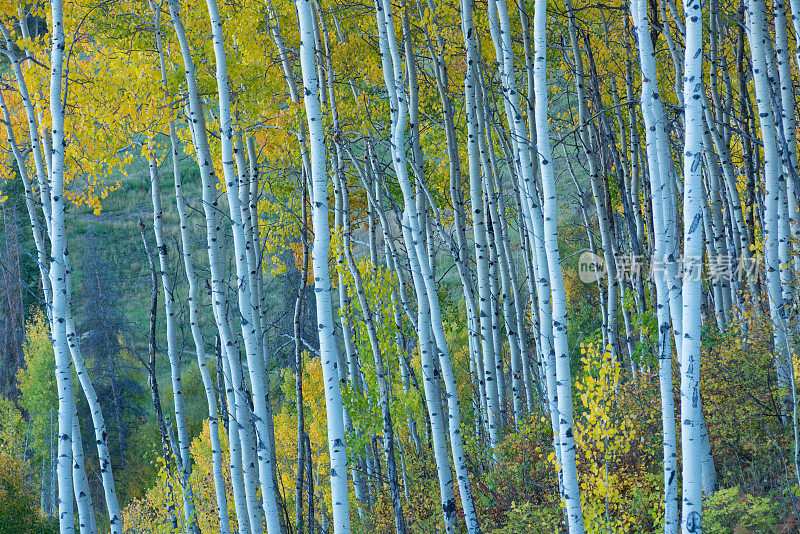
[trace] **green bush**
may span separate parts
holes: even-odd
[[[27,476],[29,465],[24,456],[24,438],[22,434],[22,417],[18,410],[7,400],[0,398],[0,534],[49,534],[58,532],[58,527],[55,520],[43,518],[38,506],[37,486]]]
[[[535,506],[531,502],[527,502],[520,505],[513,505],[511,510],[507,513],[507,523],[502,527],[490,531],[489,534],[518,534],[522,533],[539,534],[549,534],[558,532],[559,519],[555,510],[549,507]]]
[[[776,503],[768,497],[759,497],[742,492],[738,486],[729,488],[720,490],[705,500],[703,516],[703,532],[709,534],[729,534],[738,527],[740,531],[744,528],[757,534],[777,532]]]

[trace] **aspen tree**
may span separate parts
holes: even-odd
[[[62,0],[54,0],[51,4],[50,100],[49,105],[52,124],[52,161],[49,175],[50,207],[52,214],[50,237],[51,258],[49,271],[51,287],[53,291],[51,332],[55,354],[56,378],[59,401],[58,414],[58,454],[57,458],[58,492],[58,520],[61,534],[72,534],[74,530],[72,459],[72,447],[73,417],[75,413],[75,403],[72,386],[72,367],[67,338],[66,324],[69,306],[65,264],[66,242],[64,183],[64,165],[66,142],[64,127],[64,112],[61,99],[65,40]]]
[[[106,427],[97,394],[89,376],[83,357],[80,351],[70,309],[67,307],[66,327],[67,341],[76,373],[89,405],[93,423],[105,498],[111,530],[115,533],[121,531],[121,522],[109,452],[106,439]],[[25,200],[36,248],[43,293],[49,320],[52,326],[52,288],[48,271],[45,237],[49,237],[52,226],[49,217],[50,210],[43,207],[51,205],[49,199],[41,196],[39,203],[43,208],[45,216],[44,233],[38,218],[34,194],[24,156],[17,144],[11,124],[10,114],[4,98],[0,93],[0,107],[2,108],[8,140],[17,165],[25,192]],[[86,478],[85,467],[82,460],[75,460],[73,470],[77,481],[75,492],[79,510],[86,523],[82,522],[83,528],[96,529],[96,522],[89,492],[83,479]],[[82,456],[82,444],[75,442],[80,439],[79,422],[76,417],[72,425],[79,430],[72,432],[73,440],[73,451],[79,451]],[[17,70],[20,92],[27,95],[27,87],[14,55],[12,59]],[[38,139],[35,116],[33,120],[34,128],[31,134],[31,145],[35,146]],[[65,285],[69,299],[69,265],[65,261]],[[39,153],[36,159],[42,164],[35,167],[37,172],[46,172]],[[47,177],[42,175],[40,183],[46,183]],[[29,110],[32,116],[32,107],[26,106],[26,116]],[[44,195],[48,189],[43,191],[40,186],[40,195]],[[1,28],[9,43],[8,34]]]
[[[511,386],[511,393],[515,427],[518,432],[521,423],[525,416],[523,405],[527,400],[528,395],[523,396],[525,392],[525,383],[523,377],[523,358],[527,358],[527,352],[520,338],[522,331],[517,312],[512,303],[520,300],[512,264],[508,258],[508,239],[503,218],[500,214],[497,205],[497,198],[500,196],[487,178],[484,183],[487,199],[488,212],[491,217],[495,240],[495,245],[501,284],[503,314],[505,331],[508,337],[510,367],[512,375]]]
[[[325,387],[329,455],[331,464],[330,479],[332,498],[333,528],[335,534],[350,534],[350,525],[347,471],[347,454],[342,413],[343,409],[338,366],[339,357],[334,335],[334,325],[331,295],[331,284],[328,267],[330,232],[328,225],[328,200],[324,137],[319,98],[320,85],[315,66],[314,49],[314,23],[310,0],[295,0],[301,41],[300,58],[304,91],[304,100],[308,124],[311,165],[309,169],[312,188],[312,216],[314,235],[312,258],[314,277],[320,350]]]
[[[684,0],[685,27],[686,31],[683,89],[684,99],[685,140],[683,164],[684,187],[683,210],[684,243],[683,284],[682,292],[683,304],[681,363],[681,385],[682,512],[681,517],[681,528],[683,533],[702,532],[702,454],[700,424],[703,417],[700,399],[700,379],[701,317],[699,312],[702,293],[703,216],[702,211],[704,193],[702,175],[703,104],[699,94],[703,91],[703,19],[702,0]]]
[[[208,367],[204,343],[199,323],[198,310],[197,282],[192,262],[188,229],[188,219],[182,189],[182,182],[179,164],[178,146],[175,137],[175,124],[171,122],[169,134],[176,202],[181,232],[181,254],[188,285],[188,298],[190,327],[207,402],[210,439],[211,443],[212,463],[219,526],[221,534],[228,534],[229,528],[227,496],[222,471],[222,446],[220,441],[217,396]],[[229,448],[232,462],[238,452],[239,446],[237,433],[233,432],[234,446]],[[241,466],[232,467],[232,479],[241,478]]]
[[[343,243],[344,253],[353,281],[367,331],[370,346],[373,356],[378,383],[382,422],[383,443],[386,460],[389,489],[394,513],[395,529],[397,534],[403,534],[407,531],[397,484],[397,472],[395,460],[395,445],[394,432],[390,409],[390,386],[378,338],[378,334],[373,319],[373,313],[369,304],[363,285],[363,281],[355,261],[351,248],[351,236],[349,193],[344,178],[341,174],[341,170],[337,168],[335,172],[335,178],[339,184],[339,188],[342,199],[342,210],[344,215],[343,234]]]
[[[448,347],[442,324],[441,313],[433,272],[427,250],[423,241],[419,216],[415,208],[417,201],[408,174],[405,150],[405,132],[408,115],[408,107],[401,67],[401,60],[396,40],[391,3],[387,0],[377,0],[376,8],[382,64],[385,84],[389,94],[392,132],[390,143],[394,170],[400,184],[404,201],[404,221],[410,226],[404,229],[406,245],[409,250],[418,301],[428,300],[430,315],[424,318],[430,325],[447,394],[449,433],[452,456],[467,528],[470,534],[478,534],[480,530],[474,504],[467,470],[462,438],[459,400]],[[453,503],[444,510],[446,515],[455,513],[455,507]],[[415,256],[419,270],[413,269]]]
[[[487,412],[486,383],[483,363],[478,361],[482,356],[480,304],[476,307],[472,276],[467,264],[468,254],[464,216],[466,211],[461,190],[461,162],[455,126],[456,121],[450,94],[446,60],[444,56],[445,40],[436,23],[433,27],[437,45],[433,44],[428,27],[423,25],[423,33],[429,54],[434,58],[436,86],[442,106],[442,113],[445,126],[453,220],[455,228],[455,240],[445,231],[438,215],[434,217],[439,234],[449,246],[462,286],[467,317],[467,325],[471,371],[477,376],[477,387],[480,391],[478,403],[480,414],[476,423],[480,433],[485,433],[484,423],[493,424],[483,415]],[[413,51],[413,39],[404,38],[406,67],[409,86],[409,126],[411,137],[412,170],[420,185],[424,187],[424,154],[420,144],[419,89],[416,58]],[[406,36],[412,36],[407,9],[403,14],[403,31]],[[468,69],[465,83],[474,76],[475,65],[467,57]],[[433,212],[437,211],[435,202],[425,186],[427,202]],[[434,21],[438,20],[438,12],[433,2],[429,0],[428,5]],[[470,45],[464,37],[468,55],[474,51],[475,44]],[[476,106],[467,104],[467,115]],[[484,260],[483,256],[478,255],[478,262]],[[422,6],[418,2],[418,9],[422,14]],[[428,239],[429,253],[432,243]],[[479,299],[481,281],[479,276]],[[473,227],[476,222],[473,215]],[[480,235],[473,232],[474,237]]]
[[[489,254],[483,207],[482,187],[478,140],[480,134],[477,113],[478,58],[473,18],[473,0],[462,0],[462,24],[466,49],[467,72],[465,79],[465,100],[468,135],[467,144],[469,163],[469,184],[476,264],[478,293],[478,304],[477,311],[479,320],[481,352],[483,356],[483,381],[486,398],[487,421],[490,448],[494,449],[501,439],[501,433],[498,428],[500,416],[500,404],[498,396],[498,383],[500,377],[496,376],[496,356],[492,336],[491,291],[489,283]]]
[[[220,534],[228,534],[229,528],[227,496],[222,473],[222,454],[220,438],[216,392],[211,378],[206,359],[205,346],[199,323],[198,308],[197,283],[191,256],[188,220],[182,182],[175,121],[171,120],[169,124],[170,157],[174,182],[176,207],[178,213],[181,237],[180,242],[180,250],[188,285],[187,304],[188,302],[190,328],[207,402],[210,439],[212,450],[212,466]],[[161,22],[161,10],[151,5],[154,15],[156,45],[159,56],[159,67],[162,86],[167,90],[167,77],[162,39]],[[238,442],[230,447],[231,462],[238,456]],[[232,479],[241,478],[241,465],[232,469]],[[239,492],[240,485],[236,484],[234,490],[235,494]],[[238,441],[234,432],[233,440]]]
[[[73,416],[72,446],[73,464],[74,495],[76,500],[79,517],[79,526],[81,534],[93,534],[97,532],[96,518],[95,516],[88,479],[86,474],[81,432],[77,410]]]
[[[676,534],[679,528],[677,481],[677,448],[675,426],[675,413],[672,378],[672,341],[668,290],[664,273],[660,272],[655,275],[656,293],[656,312],[658,324],[658,369],[661,403],[663,452],[664,505],[665,509],[664,534]],[[637,38],[642,75],[641,108],[645,126],[645,138],[650,187],[652,198],[653,254],[652,261],[664,263],[666,256],[665,220],[662,214],[661,191],[661,174],[665,172],[661,167],[658,155],[657,136],[659,130],[654,117],[658,114],[653,108],[653,102],[660,102],[655,84],[656,76],[654,53],[651,42],[647,3],[643,0],[631,3],[632,19]]]
[[[781,392],[782,414],[788,414],[791,367],[785,327],[783,295],[781,287],[778,242],[780,187],[782,172],[776,133],[776,122],[773,114],[766,58],[766,47],[770,46],[764,25],[765,19],[765,8],[763,0],[749,0],[746,16],[749,42],[752,55],[753,70],[752,71],[764,151],[764,202],[765,206],[764,223],[764,252],[767,295],[775,340],[775,363],[778,382]]]
[[[307,223],[307,203],[305,181],[301,178],[300,185],[302,189],[301,200],[301,211],[302,227],[300,236],[302,249],[302,265],[295,304],[293,321],[294,339],[295,398],[297,413],[297,473],[295,481],[295,505],[296,527],[299,534],[303,534],[303,493],[305,462],[305,450],[304,441],[305,429],[303,391],[303,368],[300,318],[305,292],[309,261],[306,231]]]
[[[239,311],[242,317],[241,326],[254,406],[252,421],[255,426],[255,439],[258,462],[258,471],[263,509],[269,534],[281,534],[280,512],[278,507],[273,475],[272,452],[273,444],[271,440],[268,421],[272,411],[266,406],[269,401],[268,388],[264,381],[268,380],[263,357],[259,352],[257,325],[257,313],[250,290],[251,273],[247,264],[247,245],[234,163],[233,145],[234,129],[230,107],[230,90],[228,86],[227,59],[224,43],[223,27],[216,0],[206,0],[211,25],[213,46],[216,65],[216,76],[219,112],[221,147],[221,160],[231,220],[238,291]],[[258,531],[261,524],[260,513],[258,519]],[[251,517],[251,529],[256,527]]]
[[[600,177],[600,167],[598,157],[599,148],[593,140],[598,137],[593,121],[589,117],[589,112],[584,69],[583,54],[578,38],[571,1],[565,2],[568,12],[570,41],[572,46],[574,65],[574,76],[578,103],[579,127],[581,141],[589,167],[589,177],[599,223],[603,254],[607,275],[607,287],[605,332],[603,338],[605,348],[610,347],[613,359],[618,360],[617,348],[618,324],[618,299],[619,281],[617,273],[615,256],[616,250],[611,233],[611,223],[605,200],[605,189]]]
[[[546,75],[546,0],[536,0],[534,19],[534,69],[535,109],[537,136],[537,147],[543,194],[544,237],[547,265],[551,287],[551,296],[556,377],[557,381],[559,436],[561,455],[560,461],[562,484],[562,495],[565,502],[570,534],[582,534],[584,530],[579,487],[577,478],[576,455],[573,425],[572,386],[569,364],[569,351],[567,339],[566,302],[558,246],[557,220],[558,207],[547,117],[548,91]]]
[[[177,0],[169,0],[168,6],[183,60],[188,99],[187,114],[191,136],[197,155],[203,190],[203,205],[206,221],[206,232],[211,280],[211,296],[213,313],[225,355],[225,377],[233,387],[228,403],[235,415],[241,448],[243,483],[233,485],[240,534],[248,532],[261,532],[262,509],[257,503],[255,491],[256,481],[259,477],[258,469],[252,457],[252,435],[248,431],[248,424],[252,424],[245,388],[242,382],[242,372],[239,352],[232,335],[231,327],[227,315],[227,300],[224,289],[220,254],[221,250],[220,233],[217,209],[216,182],[206,131],[205,112],[198,93],[194,63],[184,29]],[[238,462],[231,447],[232,467]],[[235,482],[239,476],[233,476]]]
[[[167,348],[172,386],[178,449],[175,453],[181,473],[181,484],[183,492],[185,522],[194,531],[200,531],[196,524],[196,513],[193,494],[190,482],[192,457],[189,450],[190,446],[183,399],[182,372],[180,359],[177,353],[177,337],[174,307],[174,289],[168,272],[169,262],[163,232],[163,212],[161,206],[159,179],[155,157],[152,151],[152,146],[148,146],[148,164],[150,179],[151,200],[153,207],[153,228],[159,260],[159,272],[164,293],[164,303],[166,319],[166,328]]]

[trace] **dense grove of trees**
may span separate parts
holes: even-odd
[[[800,513],[800,447],[797,389],[800,294],[800,184],[796,127],[800,45],[800,1],[636,0],[615,4],[571,0],[351,3],[330,1],[58,0],[33,4],[5,0],[0,18],[3,226],[0,404],[0,501],[19,504],[0,513],[46,533],[56,523],[61,533],[229,532],[247,533],[456,532],[796,532]],[[76,235],[77,213],[99,215],[115,195],[139,195],[148,208],[132,213],[146,290],[131,293],[120,286],[122,234],[100,241],[90,230]]]

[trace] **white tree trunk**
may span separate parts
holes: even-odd
[[[660,272],[655,276],[656,288],[656,311],[658,327],[659,382],[660,388],[662,420],[664,498],[665,515],[664,534],[676,534],[679,527],[677,479],[677,448],[675,426],[675,414],[672,379],[672,337],[670,329],[670,314],[668,292],[665,276]],[[661,173],[657,142],[655,133],[657,129],[652,104],[658,97],[655,81],[656,72],[654,54],[650,40],[647,2],[639,0],[631,4],[633,21],[637,34],[642,72],[641,108],[645,126],[646,150],[652,200],[654,240],[652,262],[663,262],[666,257],[666,239],[660,199]]]
[[[203,191],[203,205],[205,216],[209,263],[211,274],[211,290],[212,308],[225,356],[225,378],[233,390],[228,400],[232,420],[237,422],[235,430],[232,424],[229,434],[232,470],[237,459],[234,453],[235,437],[230,436],[237,430],[241,447],[243,479],[241,485],[237,484],[238,475],[234,477],[234,497],[240,534],[248,532],[258,533],[262,531],[262,509],[257,503],[254,481],[259,477],[258,469],[252,457],[251,436],[247,431],[251,419],[246,390],[242,382],[242,371],[239,351],[233,338],[227,316],[227,300],[221,260],[222,244],[219,238],[219,227],[216,179],[208,143],[203,106],[199,98],[193,60],[180,15],[180,7],[177,0],[169,0],[168,5],[183,59],[188,98],[188,118],[201,176]],[[242,491],[246,498],[242,499]]]
[[[93,534],[97,532],[96,518],[94,512],[87,474],[86,473],[81,432],[77,410],[73,416],[72,446],[73,464],[74,495],[77,503],[77,507],[79,515],[80,534]]]
[[[58,412],[58,458],[57,462],[59,527],[61,534],[72,534],[74,529],[72,459],[72,438],[73,426],[72,419],[75,413],[75,403],[73,392],[72,367],[67,338],[66,320],[69,315],[69,305],[65,266],[66,242],[64,184],[64,151],[66,144],[64,128],[64,116],[61,99],[64,49],[65,45],[62,4],[61,0],[53,0],[51,4],[52,21],[51,42],[50,110],[52,126],[52,165],[50,175],[50,186],[52,217],[50,237],[51,245],[50,280],[53,291],[51,333],[55,356],[56,383],[59,401]]]
[[[781,390],[781,410],[784,415],[790,413],[790,382],[792,374],[785,327],[785,312],[779,272],[779,219],[780,184],[782,173],[779,151],[776,136],[776,124],[772,109],[771,91],[766,61],[767,51],[765,47],[770,46],[765,27],[766,12],[763,0],[749,0],[747,23],[753,66],[753,77],[763,145],[765,190],[764,195],[765,212],[763,221],[766,282],[771,320],[773,324],[775,340],[775,361],[778,385]]]
[[[412,276],[418,299],[417,333],[419,337],[419,346],[426,405],[429,413],[434,454],[436,462],[446,534],[454,534],[457,530],[456,507],[453,488],[453,481],[447,451],[444,417],[442,413],[441,396],[439,385],[440,376],[432,352],[435,346],[431,338],[430,317],[430,309],[424,285],[420,279],[418,255],[412,253],[408,255],[411,262]],[[405,215],[402,224],[407,243],[411,238],[406,215]]]
[[[255,426],[258,461],[258,470],[264,513],[269,534],[281,534],[280,515],[274,483],[272,456],[272,445],[268,421],[271,417],[271,410],[266,406],[269,399],[266,382],[267,377],[263,356],[259,351],[259,334],[256,330],[257,311],[253,304],[249,281],[252,274],[248,269],[247,256],[247,244],[238,193],[238,187],[233,158],[233,129],[228,82],[227,61],[222,24],[216,0],[207,0],[206,4],[210,18],[216,67],[217,92],[219,97],[219,110],[222,166],[225,182],[232,228],[240,313],[242,317],[242,331],[252,392],[254,411],[253,422]],[[251,529],[262,527],[260,519],[255,525],[251,520]]]
[[[153,210],[153,226],[159,260],[160,276],[164,293],[164,300],[166,323],[167,355],[169,360],[177,435],[178,451],[175,451],[181,473],[181,484],[183,491],[184,518],[188,529],[195,530],[197,521],[192,489],[190,484],[191,468],[190,440],[186,423],[181,376],[182,372],[180,358],[178,354],[175,314],[174,289],[169,274],[169,262],[163,232],[163,212],[161,206],[159,179],[154,153],[150,152],[148,162]],[[148,150],[152,150],[152,143]]]
[[[537,144],[543,192],[544,237],[551,290],[556,386],[558,398],[559,435],[561,454],[560,464],[562,469],[562,494],[565,502],[570,534],[582,534],[584,530],[580,496],[577,474],[573,419],[573,413],[566,317],[566,303],[558,244],[557,221],[559,209],[556,196],[555,180],[547,119],[548,93],[546,66],[546,16],[547,0],[536,0],[534,20],[534,83],[536,99],[535,108],[537,135]]]
[[[212,458],[212,464],[220,534],[228,534],[229,528],[228,508],[226,490],[222,470],[222,451],[219,431],[218,408],[216,392],[207,363],[205,346],[200,328],[197,310],[197,284],[191,257],[190,240],[185,202],[182,192],[182,184],[179,163],[178,144],[176,143],[174,123],[170,123],[171,156],[172,160],[176,202],[181,232],[181,252],[188,285],[188,301],[190,327],[207,402]],[[237,465],[237,471],[241,474],[241,466]]]
[[[472,17],[473,0],[464,0],[463,7],[462,24],[464,28],[468,68],[465,80],[465,101],[467,113],[469,172],[469,184],[474,244],[475,248],[478,294],[478,320],[480,331],[480,346],[483,357],[484,383],[487,413],[487,423],[489,434],[489,445],[493,451],[501,440],[500,409],[498,394],[498,382],[501,378],[496,375],[496,357],[492,334],[491,291],[489,280],[489,254],[483,202],[479,147],[478,140],[480,133],[478,127],[476,90],[478,62]]]
[[[703,206],[705,195],[702,179],[702,157],[703,105],[699,94],[704,90],[702,77],[703,57],[703,17],[701,0],[684,0],[684,10],[686,21],[684,95],[685,106],[684,185],[683,218],[684,236],[682,333],[681,394],[682,496],[681,528],[684,534],[701,532],[702,506],[702,455],[700,426],[703,416],[700,400],[701,316],[703,248]]]
[[[522,354],[527,355],[521,337],[522,330],[517,316],[517,312],[512,303],[519,301],[519,295],[516,286],[516,280],[512,278],[513,274],[513,266],[508,258],[508,239],[505,230],[505,223],[499,212],[497,199],[499,195],[487,178],[484,182],[487,198],[488,211],[491,217],[500,277],[502,294],[500,299],[502,304],[505,330],[508,339],[510,364],[512,376],[511,385],[511,393],[515,427],[518,432],[526,414],[523,405],[527,400],[523,397],[525,393],[525,386],[523,382]]]
[[[177,135],[174,121],[170,121],[169,126],[170,152],[173,173],[177,211],[179,216],[179,224],[181,231],[181,255],[187,279],[190,326],[199,368],[206,395],[209,417],[209,429],[212,452],[212,466],[214,478],[220,534],[229,534],[229,522],[226,490],[222,473],[222,453],[220,440],[216,391],[206,361],[205,348],[197,313],[197,288],[193,265],[191,259],[190,240],[185,201],[183,196]],[[167,82],[164,55],[162,44],[160,20],[161,13],[160,9],[154,12],[157,45],[162,83],[166,88]],[[241,466],[237,465],[237,470],[241,477]],[[235,487],[236,492],[241,488]]]
[[[52,308],[52,288],[48,268],[45,238],[50,236],[52,225],[47,171],[41,154],[36,116],[28,95],[27,86],[16,55],[12,55],[11,59],[28,120],[30,141],[32,149],[39,188],[39,198],[44,214],[45,223],[43,232],[36,213],[36,202],[25,162],[25,157],[19,149],[10,126],[10,115],[4,99],[0,95],[0,103],[6,123],[6,131],[24,187],[26,205],[31,223],[42,284],[42,288],[49,321],[53,325]],[[112,533],[121,532],[121,517],[118,504],[107,442],[105,425],[101,407],[78,346],[70,310],[67,306],[66,330],[69,348],[79,381],[87,399],[92,417],[103,485],[106,505]],[[69,296],[70,283],[69,278],[69,264],[67,256],[64,263],[65,286]],[[4,27],[0,25],[0,29],[9,45],[11,39]]]
[[[325,387],[328,439],[330,459],[330,480],[332,496],[333,529],[335,534],[349,534],[350,526],[347,469],[347,454],[344,429],[343,408],[339,377],[337,367],[339,359],[334,333],[334,322],[331,297],[331,284],[328,265],[330,236],[328,221],[328,199],[324,136],[319,99],[319,82],[315,66],[314,49],[314,24],[310,0],[295,0],[301,41],[300,56],[304,90],[304,100],[308,121],[311,156],[312,212],[314,239],[312,254],[320,350]]]
[[[480,531],[471,491],[461,433],[459,399],[442,322],[436,285],[429,257],[424,243],[413,189],[408,174],[405,150],[405,131],[408,111],[401,67],[401,60],[396,40],[391,3],[387,0],[377,0],[376,6],[384,79],[389,95],[392,127],[391,144],[394,170],[399,180],[404,200],[404,214],[410,227],[406,244],[412,258],[416,253],[422,285],[417,287],[418,299],[427,298],[430,308],[430,322],[447,395],[449,417],[448,423],[452,455],[467,527],[470,534],[476,534]]]

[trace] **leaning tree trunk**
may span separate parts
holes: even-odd
[[[489,281],[489,253],[482,193],[480,158],[478,139],[480,135],[477,114],[477,105],[478,60],[473,17],[473,0],[463,0],[462,24],[466,48],[467,74],[465,78],[465,100],[467,115],[468,140],[467,140],[470,200],[477,272],[478,300],[477,311],[480,335],[480,344],[483,360],[484,378],[479,378],[484,384],[486,398],[487,420],[490,448],[494,451],[501,439],[500,426],[500,407],[496,382],[501,378],[495,375],[496,359],[491,332],[491,295]]]
[[[360,271],[357,266],[351,248],[351,234],[349,192],[340,168],[335,170],[335,176],[342,199],[343,223],[343,242],[344,254],[351,274],[368,335],[369,342],[373,357],[377,377],[382,420],[382,434],[387,467],[387,471],[390,497],[394,514],[396,534],[406,534],[406,524],[400,499],[394,450],[394,431],[390,408],[390,385],[380,346],[377,330],[373,320],[374,315],[368,301]],[[340,157],[337,149],[337,165]]]
[[[206,236],[211,277],[211,296],[213,313],[225,355],[224,376],[232,388],[227,399],[233,416],[237,422],[236,429],[241,447],[242,478],[241,482],[234,476],[234,496],[240,533],[251,531],[261,532],[263,507],[257,502],[256,481],[260,475],[253,456],[252,435],[248,430],[252,420],[243,379],[240,357],[227,316],[228,302],[222,269],[220,229],[215,173],[207,136],[204,110],[198,91],[194,64],[180,14],[180,6],[177,0],[169,0],[168,5],[183,59],[188,100],[188,115],[190,130],[197,155],[203,190],[203,206],[206,222]],[[232,471],[237,460],[231,446]],[[229,443],[235,444],[231,431],[229,435]]]
[[[189,320],[199,368],[206,396],[208,410],[213,472],[220,534],[229,534],[229,525],[227,496],[222,471],[222,452],[219,431],[219,424],[216,394],[206,359],[205,348],[197,313],[197,284],[191,257],[189,229],[185,203],[182,191],[182,184],[177,136],[174,121],[170,121],[169,126],[170,151],[174,182],[176,203],[181,233],[181,254],[187,279],[188,293]],[[167,88],[167,81],[164,54],[162,45],[160,19],[161,13],[160,9],[155,11],[155,31],[162,85]],[[231,447],[230,451],[237,451],[238,447]],[[240,473],[242,468],[237,465],[236,470]]]
[[[72,446],[73,460],[74,495],[76,500],[79,515],[80,534],[93,534],[97,533],[96,517],[95,517],[88,478],[86,474],[81,431],[77,410],[73,416]]]
[[[71,314],[69,312],[65,322],[69,349],[78,378],[88,402],[94,429],[106,505],[112,533],[121,533],[121,521],[106,436],[105,423],[95,389],[88,374],[86,366],[78,345]],[[49,319],[52,325],[52,293],[46,260],[47,254],[44,236],[49,236],[48,215],[51,210],[43,208],[51,203],[43,191],[39,191],[45,218],[45,230],[43,234],[36,211],[36,203],[24,157],[17,144],[11,125],[9,111],[2,95],[0,95],[0,105],[4,115],[7,136],[24,186],[26,207],[30,218],[42,284],[42,289]],[[65,286],[68,291],[70,287],[69,272],[69,261],[64,261]],[[27,93],[24,79],[18,78],[21,92]],[[44,165],[36,164],[36,172],[44,172]],[[35,120],[31,109],[31,115],[35,131]],[[31,135],[36,141],[38,147],[38,135]],[[96,522],[93,518],[90,522],[95,524],[96,530]],[[47,181],[44,176],[39,182]],[[37,159],[41,164],[41,155]]]
[[[438,354],[447,396],[451,450],[467,528],[470,534],[476,534],[480,531],[468,475],[461,431],[459,399],[447,345],[442,324],[441,313],[432,266],[423,240],[419,215],[416,208],[416,196],[408,175],[407,160],[404,147],[408,108],[401,66],[401,58],[397,43],[391,3],[387,0],[376,0],[376,11],[384,79],[389,95],[392,134],[390,142],[394,169],[401,187],[404,203],[404,216],[408,225],[406,244],[412,260],[416,257],[420,270],[415,280],[419,299],[427,298],[430,312],[429,321]],[[455,502],[444,510],[446,514],[455,515]]]

